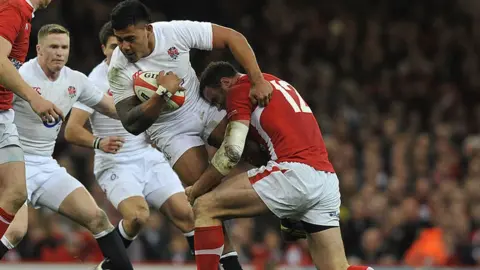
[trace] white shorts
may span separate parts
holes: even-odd
[[[339,182],[335,173],[330,173],[316,170],[306,164],[284,162],[279,164],[273,161],[269,161],[267,165],[260,168],[253,169],[248,171],[248,177],[254,189],[265,204],[277,217],[303,221],[312,224],[324,226],[339,226],[340,199]]]
[[[227,113],[223,110],[219,110],[200,98],[196,109],[190,112],[184,112],[180,115],[170,117],[161,123],[155,123],[147,132],[159,150],[164,153],[171,166],[173,166],[182,155],[189,149],[197,146],[204,145],[207,141],[211,133],[224,118]]]
[[[68,174],[65,168],[59,166],[56,160],[51,157],[31,155],[26,154],[25,157],[26,175],[27,197],[31,205],[37,208],[44,206],[54,211],[58,211],[60,205],[66,197],[76,189],[83,186],[79,181],[72,176]]]
[[[21,147],[21,144],[19,138],[18,132],[15,124],[14,123],[14,111],[10,109],[11,110],[4,111],[0,111],[0,148],[3,148],[7,146],[15,145]]]
[[[123,156],[117,156],[113,155],[97,157],[95,159],[95,167],[94,171],[97,181],[111,203],[117,208],[122,201],[130,197],[137,196],[143,196],[149,204],[158,210],[168,198],[174,194],[185,191],[177,175],[166,160],[161,152],[149,146],[147,150],[138,152],[133,155]],[[102,164],[102,166],[97,166],[97,164]]]

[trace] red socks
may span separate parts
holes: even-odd
[[[197,268],[197,270],[218,270],[219,263],[220,257],[223,251],[224,245],[224,239],[223,230],[222,226],[213,226],[209,227],[201,227],[195,228],[194,240],[195,252],[195,257]]]
[[[346,269],[349,270],[374,270],[373,268],[366,266],[350,266]]]
[[[0,209],[0,238],[3,237],[3,236],[7,230],[10,224],[13,220],[14,219],[14,215],[11,215],[7,213],[1,208]]]

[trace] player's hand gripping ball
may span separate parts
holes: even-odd
[[[138,71],[133,77],[134,92],[139,99],[144,102],[150,99],[156,92],[158,88],[157,77],[159,72],[145,71]],[[184,103],[185,99],[185,90],[177,90],[172,96],[165,106],[165,112],[169,112],[174,111],[181,107]]]

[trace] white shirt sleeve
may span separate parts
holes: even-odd
[[[87,112],[91,114],[92,114],[96,111],[90,107],[86,106],[86,105],[80,102],[76,102],[75,104],[74,102],[73,108],[76,108]]]
[[[79,95],[78,101],[86,105],[87,106],[92,107],[98,104],[102,99],[104,95],[104,93],[99,90],[85,75],[81,74],[81,78],[83,87],[80,96]]]
[[[115,104],[125,99],[135,95],[133,88],[133,79],[128,76],[122,69],[112,66],[108,70],[108,79],[110,87],[114,100]]]
[[[188,48],[193,48],[203,50],[212,50],[213,46],[213,35],[212,24],[208,22],[186,21],[171,21],[172,26],[174,32],[181,43]]]

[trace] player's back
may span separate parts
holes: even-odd
[[[252,106],[251,123],[251,134],[268,149],[272,160],[279,162],[297,162],[307,164],[318,170],[330,172],[334,172],[333,167],[328,159],[328,155],[319,126],[311,110],[306,103],[294,88],[286,82],[272,75],[264,74],[264,78],[272,84],[274,91],[272,98],[268,106],[264,107],[256,106]],[[250,87],[250,83],[247,76],[242,76],[239,80],[237,86],[230,91],[242,91],[240,98],[235,94],[233,95],[239,98],[247,100]]]

